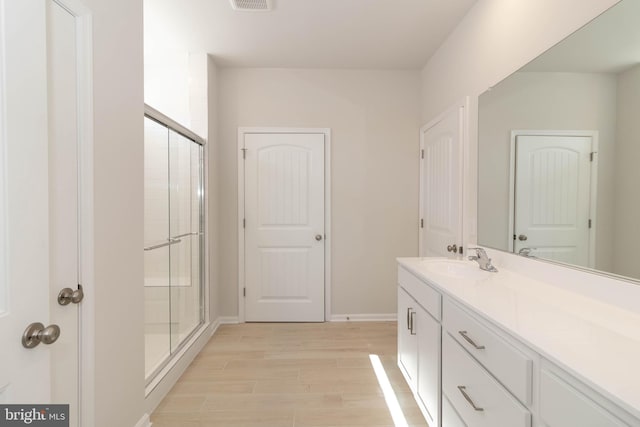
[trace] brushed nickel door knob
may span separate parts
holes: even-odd
[[[43,324],[38,322],[34,322],[27,327],[22,336],[22,343],[24,347],[30,349],[35,347],[42,343],[47,345],[56,342],[60,335],[60,329],[58,325],[52,324],[45,328]]]

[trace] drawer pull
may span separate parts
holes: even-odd
[[[476,349],[478,350],[485,349],[485,346],[483,345],[480,346],[475,343],[467,334],[467,331],[458,331],[459,334],[470,344]]]
[[[465,386],[456,386],[467,401],[472,407],[475,411],[484,411],[484,409],[476,406],[469,395],[465,392],[466,388]]]

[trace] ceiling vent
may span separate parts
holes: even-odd
[[[232,6],[234,10],[243,11],[270,11],[272,8],[272,0],[230,0]]]

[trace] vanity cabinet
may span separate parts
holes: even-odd
[[[521,404],[479,364],[448,334],[443,334],[443,343],[442,390],[467,426],[490,427],[500,426],[519,427],[531,427],[531,413]]]
[[[439,321],[441,309],[441,297],[439,293],[418,279],[410,273],[403,271],[399,276],[398,299],[398,364],[413,393],[418,404],[429,425],[434,426],[440,425],[441,375],[441,326]]]
[[[465,294],[465,298],[477,291],[454,284],[449,285],[411,271],[400,264],[398,271],[398,364],[408,382],[418,404],[430,427],[640,427],[640,418],[622,407],[613,400],[580,380],[579,374],[573,374],[557,364],[563,362],[565,367],[573,365],[560,359],[552,363],[545,354],[535,350],[518,336],[505,331],[493,317],[487,315],[487,306],[498,306],[492,300],[480,310],[457,298],[456,292]],[[513,310],[502,303],[497,313]]]
[[[417,314],[418,322],[418,370],[417,395],[423,414],[426,410],[427,419],[430,425],[436,426],[440,417],[440,406],[441,392],[440,388],[441,380],[441,324],[424,310],[419,309]]]
[[[418,306],[417,302],[405,291],[401,288],[398,289],[398,319],[397,323],[398,329],[397,335],[398,343],[398,352],[397,357],[399,366],[412,391],[415,391],[417,387],[418,345],[417,334],[415,331],[415,313]]]
[[[514,346],[494,332],[489,326],[482,323],[449,299],[445,297],[443,312],[443,324],[448,333],[476,360],[525,405],[530,405],[532,392],[532,376],[533,362],[532,358],[521,352]]]
[[[442,414],[441,418],[442,422],[442,427],[467,427],[455,410],[450,402],[444,394],[442,397]]]
[[[442,392],[466,425],[483,427],[488,426],[532,427],[532,416],[530,411],[525,405],[531,403],[532,387],[532,359],[523,353],[466,311],[445,296],[443,303]],[[443,425],[448,426],[450,421],[444,418]]]
[[[571,384],[571,380],[565,380],[552,371],[543,367],[540,373],[540,417],[548,427],[619,427],[628,426],[593,400],[586,394],[579,391]]]

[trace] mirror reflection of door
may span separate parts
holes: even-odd
[[[594,233],[595,222],[591,212],[591,207],[595,201],[595,186],[591,185],[592,175],[595,171],[594,154],[594,132],[586,132],[581,135],[547,132],[519,134],[515,131],[513,142],[513,203],[512,250],[516,253],[527,253],[532,256],[589,267],[593,267]]]

